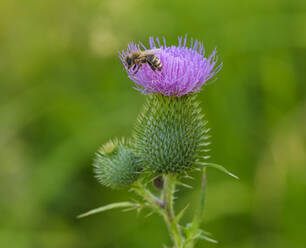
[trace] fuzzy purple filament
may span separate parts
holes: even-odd
[[[161,71],[153,71],[148,64],[144,63],[136,74],[134,74],[137,68],[128,69],[125,63],[125,57],[134,51],[144,50],[148,50],[140,41],[139,44],[129,43],[128,48],[120,53],[120,58],[124,65],[130,79],[133,80],[136,86],[135,88],[145,94],[156,93],[160,93],[166,96],[175,96],[177,97],[199,91],[205,82],[212,78],[222,67],[222,63],[216,67],[217,62],[216,49],[207,59],[205,56],[204,44],[196,40],[191,39],[190,47],[186,46],[187,41],[187,37],[186,35],[183,41],[182,37],[178,37],[178,46],[173,45],[168,47],[164,37],[162,46],[158,38],[156,38],[157,45],[152,37],[149,38],[150,49],[161,48],[160,53],[156,54],[162,63],[162,67]]]

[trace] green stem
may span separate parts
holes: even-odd
[[[206,196],[206,168],[203,168],[202,171],[202,182],[201,187],[200,200],[198,217],[199,219],[199,225],[202,222],[204,213],[204,208]]]
[[[136,193],[144,199],[149,207],[154,211],[160,214],[164,219],[166,223],[172,240],[174,244],[174,248],[184,248],[184,238],[181,232],[180,227],[175,215],[174,206],[174,196],[176,184],[176,178],[172,175],[164,175],[163,177],[164,181],[162,195],[161,199],[158,198],[140,182],[136,183],[132,189]]]
[[[168,227],[169,232],[172,239],[176,248],[182,248],[183,246],[183,237],[180,228],[179,224],[176,222],[174,208],[174,197],[176,182],[176,178],[171,175],[164,175],[163,196],[164,219]]]
[[[206,168],[203,168],[202,171],[202,180],[200,194],[200,200],[198,210],[194,216],[192,223],[192,227],[191,232],[192,232],[191,236],[196,237],[198,237],[197,236],[199,232],[201,223],[203,219],[204,212],[204,208],[206,196]],[[196,238],[195,238],[194,238],[189,241],[187,246],[185,247],[188,248],[192,248],[194,247]]]
[[[138,184],[134,185],[134,187],[132,189],[133,191],[143,198],[152,209],[156,211],[162,215],[163,209],[163,204],[160,199],[155,196],[155,195],[151,193],[151,191],[147,189],[144,185],[139,182]]]

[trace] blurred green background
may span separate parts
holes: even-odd
[[[134,212],[123,213],[117,210],[78,220],[77,215],[90,209],[112,202],[131,199],[132,195],[126,190],[111,190],[102,186],[93,178],[92,159],[99,146],[114,137],[129,136],[146,97],[133,89],[133,84],[128,78],[118,57],[118,50],[124,49],[129,41],[141,41],[147,44],[149,36],[165,36],[168,44],[177,44],[177,36],[186,34],[203,41],[208,53],[217,47],[219,58],[224,64],[216,82],[207,86],[200,94],[200,100],[212,131],[212,161],[223,165],[241,178],[237,181],[217,171],[208,170],[208,187],[204,229],[213,233],[219,244],[215,245],[203,241],[196,247],[249,248],[301,248],[306,246],[306,42],[306,0],[165,1],[67,0],[1,0],[0,5],[0,229],[0,247],[20,248],[79,247],[93,248],[112,247],[155,248],[170,243],[166,228],[158,215],[147,218]],[[194,190],[180,189],[177,208],[196,201],[199,188],[199,176],[195,173]]]

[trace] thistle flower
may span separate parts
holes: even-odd
[[[101,147],[96,156],[94,163],[96,177],[101,184],[114,188],[118,187],[132,184],[137,178],[139,174],[140,169],[139,160],[129,142],[123,139],[119,140],[115,139],[114,141],[110,141]]]
[[[191,39],[190,47],[187,46],[187,36],[186,35],[183,41],[182,37],[178,37],[178,46],[167,46],[164,38],[162,46],[158,38],[156,38],[156,44],[152,37],[149,38],[150,49],[160,49],[160,52],[156,54],[162,65],[161,71],[153,71],[148,64],[143,64],[137,73],[135,68],[128,68],[128,66],[125,62],[125,58],[131,53],[142,50],[148,50],[140,41],[139,44],[129,43],[128,48],[120,53],[120,57],[128,73],[129,78],[134,82],[136,86],[135,88],[144,94],[157,93],[167,96],[173,96],[177,97],[199,91],[206,81],[212,78],[222,67],[222,63],[216,67],[217,62],[216,49],[210,56],[206,57],[205,56],[204,44],[196,40]]]
[[[201,155],[206,151],[204,148],[208,144],[205,125],[199,104],[195,101],[196,95],[206,81],[210,79],[221,69],[222,65],[216,66],[217,60],[215,51],[206,59],[204,49],[202,42],[191,39],[190,47],[186,46],[187,40],[187,35],[183,40],[180,36],[178,40],[178,46],[167,46],[164,38],[163,45],[156,38],[157,46],[153,38],[150,38],[150,47],[149,51],[142,43],[136,44],[130,43],[127,50],[121,52],[120,57],[128,73],[130,79],[134,81],[136,88],[144,94],[149,94],[143,113],[139,117],[135,127],[134,138],[134,146],[143,167],[154,173],[178,174],[190,169],[201,159]],[[157,57],[158,63],[162,65],[161,70],[154,70],[153,62],[153,58],[141,60],[135,60],[133,56],[139,59],[140,52],[144,55],[151,55],[150,52]],[[133,61],[134,66],[131,65]]]

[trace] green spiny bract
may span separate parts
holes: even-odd
[[[140,169],[140,165],[139,160],[135,154],[135,150],[131,147],[130,143],[123,139],[120,141],[116,140],[110,141],[101,147],[99,151],[96,153],[96,157],[94,163],[96,177],[101,184],[114,188],[122,186],[129,185],[136,181],[139,174]]]
[[[168,173],[177,174],[191,169],[195,163],[200,157],[205,145],[204,140],[209,136],[206,136],[207,129],[205,129],[205,124],[199,105],[195,100],[195,95],[186,95],[179,97],[174,97],[164,96],[160,94],[153,94],[149,96],[143,112],[138,119],[135,129],[134,139],[136,151],[144,167],[154,173]]]

